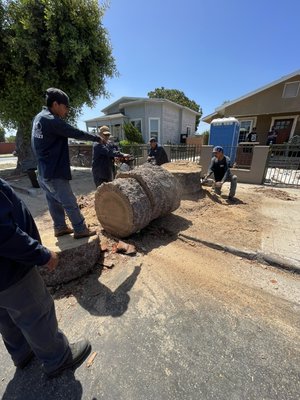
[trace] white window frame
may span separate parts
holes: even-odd
[[[148,121],[149,129],[149,139],[154,136],[155,137],[156,135],[151,133],[151,121],[153,120],[158,121],[158,128],[157,137],[157,141],[160,142],[160,118],[154,118],[150,117]]]
[[[296,81],[292,82],[287,82],[284,86],[283,92],[282,94],[282,98],[286,99],[293,98],[297,97],[299,93],[300,83],[300,81]],[[294,84],[298,84],[297,91],[295,95],[293,96],[289,96],[291,95],[287,96],[286,94],[288,85],[289,86],[290,85],[296,85]]]
[[[245,121],[249,121],[251,122],[250,126],[250,130],[248,131],[250,132],[252,131],[255,126],[256,128],[257,121],[257,117],[253,117],[249,118],[237,118],[240,123],[241,126],[241,122]],[[247,142],[246,138],[245,139]]]

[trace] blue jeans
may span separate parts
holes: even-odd
[[[45,285],[43,280],[38,272],[36,267],[33,267],[22,279],[7,289],[0,292],[0,331],[5,345],[15,364],[21,362],[32,350],[43,364],[44,370],[49,373],[55,370],[62,365],[70,354],[70,350],[68,340],[64,334],[59,330],[54,306],[54,302]]]
[[[54,223],[54,228],[59,230],[66,227],[65,214],[66,213],[72,225],[75,232],[79,233],[86,229],[86,226],[84,218],[79,209],[76,198],[72,191],[69,180],[56,178],[51,180],[43,178],[39,175],[38,180],[41,187],[45,192],[50,214]]]

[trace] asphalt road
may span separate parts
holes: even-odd
[[[216,399],[233,400],[256,400],[268,399],[295,400],[299,398],[300,388],[300,276],[247,261],[226,253],[167,239],[165,245],[158,247],[154,239],[144,244],[145,256],[135,257],[122,256],[122,261],[111,270],[102,271],[96,270],[88,276],[55,292],[57,313],[59,324],[71,340],[85,335],[90,338],[96,356],[90,367],[83,365],[74,373],[70,371],[58,378],[47,380],[42,372],[40,364],[36,359],[23,371],[16,372],[3,345],[0,343],[1,365],[1,384],[0,393],[3,400],[21,399],[32,400],[68,399],[105,400],[170,400]]]

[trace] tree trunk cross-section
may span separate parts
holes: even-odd
[[[125,173],[120,173],[113,182],[102,184],[97,190],[95,196],[95,208],[98,220],[106,231],[117,237],[126,237],[148,225],[152,220],[169,213],[178,208],[180,204],[180,189],[177,181],[169,172],[158,166],[154,166],[147,164]]]

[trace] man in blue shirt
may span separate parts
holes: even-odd
[[[215,191],[217,194],[221,194],[221,189],[224,182],[229,181],[230,183],[230,189],[228,199],[232,201],[236,193],[237,181],[237,176],[232,174],[230,170],[231,162],[229,157],[224,155],[224,151],[221,146],[217,146],[213,148],[213,153],[214,157],[212,158],[209,166],[208,171],[204,179],[207,179],[210,175],[214,174],[215,184]]]
[[[72,138],[80,140],[99,142],[99,137],[75,128],[64,121],[69,111],[69,99],[66,93],[59,89],[55,88],[49,88],[46,92],[46,105],[39,114],[37,114],[33,121],[32,134],[32,147],[38,163],[38,180],[41,187],[45,192],[50,214],[54,223],[54,233],[56,237],[68,234],[74,233],[74,238],[77,239],[95,235],[97,231],[92,231],[86,226],[84,218],[79,209],[76,198],[73,193],[70,185],[71,175],[68,144],[68,138]],[[72,225],[73,229],[67,226],[65,218],[66,213]]]
[[[87,356],[91,349],[90,343],[84,339],[70,345],[64,334],[59,330],[55,311],[54,302],[45,285],[38,271],[38,266],[46,265],[51,272],[58,266],[58,258],[57,254],[49,250],[42,245],[39,233],[31,214],[24,203],[4,180],[0,179],[0,314],[0,333],[7,349],[13,361],[17,368],[23,369],[31,360],[35,356],[42,362],[44,371],[49,377],[56,376],[66,369],[79,366]]]

